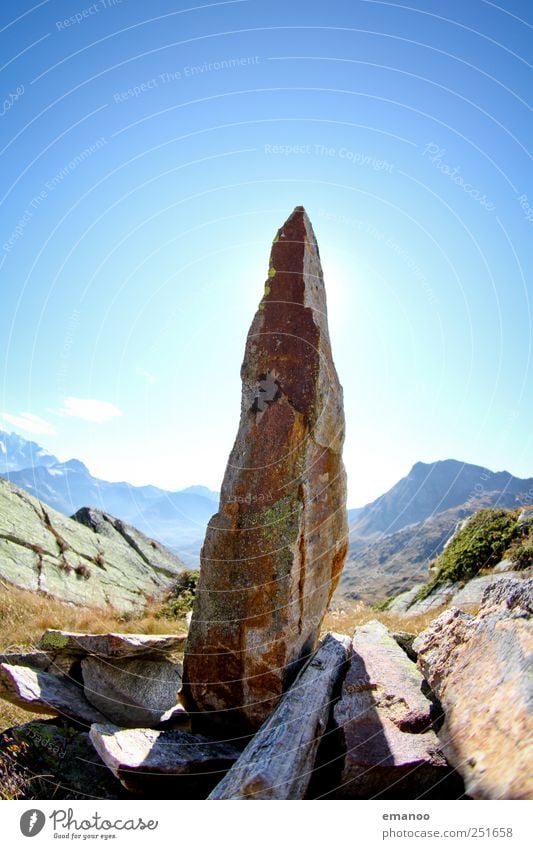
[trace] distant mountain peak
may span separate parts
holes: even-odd
[[[71,459],[64,463],[57,463],[65,470],[86,474],[90,474],[90,473],[86,465],[81,461],[74,458]]]

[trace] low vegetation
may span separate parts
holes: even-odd
[[[173,587],[167,594],[161,605],[158,615],[160,618],[173,619],[178,619],[185,616],[192,608],[193,603],[200,572],[196,570],[188,570],[180,573]]]
[[[417,601],[426,598],[437,587],[446,583],[465,582],[484,571],[492,568],[507,557],[513,561],[513,568],[524,568],[531,563],[531,530],[517,522],[521,510],[510,510],[490,508],[478,511],[469,521],[464,528],[455,535],[449,544],[434,562],[433,567],[436,573],[432,580],[423,586],[416,597]],[[517,557],[521,565],[514,566]]]

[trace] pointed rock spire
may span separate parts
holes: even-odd
[[[316,646],[321,623],[342,570],[347,548],[346,483],[341,454],[344,435],[342,391],[332,358],[327,321],[326,296],[318,248],[312,227],[303,207],[297,207],[275,236],[263,296],[249,331],[242,368],[242,400],[240,425],[223,480],[219,510],[209,523],[201,556],[201,572],[185,656],[183,695],[190,710],[196,713],[196,725],[215,723],[244,734],[260,727]]]

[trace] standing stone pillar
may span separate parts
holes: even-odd
[[[201,570],[185,657],[183,696],[197,726],[216,724],[224,731],[246,734],[259,728],[316,646],[321,623],[342,569],[347,549],[346,480],[341,453],[345,433],[342,392],[332,357],[328,328],[325,290],[318,248],[312,227],[303,207],[297,207],[275,236],[264,294],[249,331],[242,368],[242,400],[240,424],[222,486],[219,510],[209,523],[201,555]]]

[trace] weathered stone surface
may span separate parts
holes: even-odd
[[[455,593],[449,602],[450,606],[457,607],[463,610],[468,610],[477,607],[481,604],[485,590],[498,579],[494,574],[476,577],[470,580],[466,583],[462,589]],[[508,572],[504,577],[521,579],[523,577],[520,572]]]
[[[183,650],[187,639],[186,634],[153,635],[116,633],[98,634],[89,634],[48,629],[42,637],[39,643],[39,648],[48,651],[52,651],[56,654],[64,653],[79,656],[92,655],[113,659],[134,657],[143,658],[163,659],[170,653]]]
[[[35,713],[56,714],[87,724],[104,721],[104,717],[87,701],[79,684],[71,679],[22,666],[14,666],[3,663],[0,666],[0,697],[12,703]]]
[[[416,662],[417,656],[416,652],[413,647],[413,644],[416,638],[416,634],[402,631],[392,632],[391,636],[413,662]]]
[[[468,794],[474,798],[491,799],[520,799],[533,798],[533,774],[531,770],[533,755],[533,691],[531,674],[533,665],[533,580],[500,579],[486,588],[479,615],[474,617],[455,608],[446,611],[414,642],[419,654],[417,663],[443,705],[446,719],[439,733],[445,755],[463,776]]]
[[[0,733],[0,784],[16,799],[36,800],[99,799],[126,799],[131,797],[104,764],[96,753],[87,733],[65,723],[56,724],[55,720],[36,720]]]
[[[159,661],[134,659],[106,660],[95,657],[86,657],[81,663],[85,697],[109,720],[125,727],[148,727],[159,724],[171,718],[177,719],[179,714],[186,713],[177,701],[181,687],[182,665],[165,660]]]
[[[77,605],[100,608],[112,607],[119,611],[130,611],[142,608],[147,599],[161,594],[170,587],[178,574],[186,568],[181,560],[159,544],[121,522],[97,511],[79,511],[81,518],[87,519],[86,525],[62,515],[4,479],[0,479],[0,578],[24,589],[39,591]]]
[[[402,593],[395,597],[387,607],[387,611],[396,614],[403,614],[407,612],[409,606],[413,604],[417,594],[424,585],[422,583],[418,583],[409,590]]]
[[[459,585],[456,583],[450,582],[437,586],[433,592],[425,598],[415,602],[409,606],[405,612],[406,616],[412,617],[422,615],[436,611],[449,604],[454,595],[459,589]]]
[[[350,653],[351,642],[350,638],[328,633],[317,651],[282,698],[274,711],[248,745],[236,763],[211,794],[209,799],[302,799],[305,795],[311,778],[320,741],[326,729],[331,706],[333,690],[343,671]]]
[[[212,714],[210,719],[240,730],[257,729],[271,712],[316,645],[320,625],[343,565],[347,547],[346,486],[341,454],[344,432],[342,393],[332,358],[327,322],[325,291],[317,244],[304,208],[298,206],[274,238],[265,292],[249,332],[242,369],[242,403],[240,425],[222,485],[219,512],[211,519],[202,551],[200,580],[196,596],[184,667],[184,692],[192,708]]]
[[[434,704],[424,695],[422,675],[381,623],[373,621],[357,629],[354,637],[352,657],[347,675],[343,683],[341,697],[334,709],[334,719],[339,729],[344,756],[344,763],[337,789],[329,794],[329,798],[371,798],[375,796],[387,796],[391,798],[414,798],[432,791],[433,785],[449,777],[450,770],[441,752],[438,739],[432,728],[435,711]]]
[[[34,651],[26,653],[12,653],[0,654],[0,663],[5,663],[12,666],[20,666],[29,667],[35,670],[49,672],[56,675],[61,674],[70,675],[78,659],[75,655],[64,653],[57,653],[49,651]]]
[[[101,759],[128,790],[139,795],[148,795],[154,798],[204,798],[233,764],[240,754],[232,745],[178,730],[160,731],[149,729],[123,729],[107,724],[96,724],[91,727],[90,738]]]

